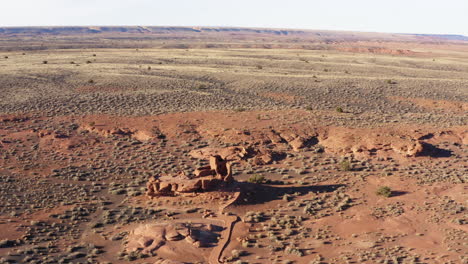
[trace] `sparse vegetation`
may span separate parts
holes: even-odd
[[[244,108],[237,108],[233,111],[238,112],[243,112],[247,110]]]
[[[382,186],[377,189],[376,194],[380,196],[387,197],[387,198],[391,196],[392,192],[391,188],[387,186]]]
[[[252,175],[248,180],[248,182],[253,183],[260,184],[265,183],[266,180],[264,176],[262,175]]]
[[[352,170],[352,166],[350,161],[348,160],[344,160],[339,163],[340,170],[341,169],[343,171],[350,171]]]
[[[209,40],[203,49],[205,36],[223,33],[203,32],[194,43],[189,32],[184,32],[177,41],[170,39],[171,33],[164,35],[164,42],[158,38],[134,40],[146,34],[129,34],[118,41],[98,41],[99,34],[93,34],[84,41],[68,42],[76,37],[55,35],[60,43],[47,40],[40,48],[36,41],[14,48],[15,38],[0,43],[1,54],[11,57],[0,61],[0,226],[15,231],[0,235],[1,263],[46,263],[143,261],[162,262],[161,257],[190,246],[190,252],[199,262],[212,262],[207,256],[226,245],[219,261],[245,263],[380,263],[459,262],[466,235],[459,227],[466,223],[466,207],[457,195],[443,196],[450,191],[459,190],[466,180],[463,173],[467,163],[467,154],[462,143],[465,121],[463,88],[466,82],[463,51],[458,43],[456,53],[449,53],[450,46],[439,52],[432,46],[420,45],[439,61],[428,64],[427,53],[414,56],[355,53],[333,50],[337,45],[303,43],[299,34],[286,36],[287,42],[270,34],[262,34],[270,49],[251,49],[249,45],[259,46],[265,40],[236,42]],[[163,248],[144,255],[142,250],[132,251],[129,243],[134,226],[179,224],[161,237],[171,241]],[[195,170],[210,165],[206,157],[213,154],[225,155],[233,166],[233,181],[223,182],[211,189],[198,189],[197,173],[213,174],[213,169]],[[149,178],[173,177],[181,192],[149,198],[147,194]],[[409,250],[404,242],[424,239],[432,228],[437,231],[429,253],[415,245]],[[412,232],[395,233],[389,222],[410,223]],[[104,63],[82,67],[90,56],[95,49]],[[382,182],[402,185],[411,195],[382,186]],[[434,151],[413,158],[418,149],[418,141]],[[399,84],[390,86],[383,76],[392,76]],[[40,67],[44,55],[52,65]],[[29,46],[28,57],[17,56]],[[194,192],[182,193],[187,186],[193,186]],[[317,79],[324,67],[330,71]],[[444,137],[433,125],[444,128]],[[444,185],[442,194],[435,185]],[[278,50],[275,45],[292,47]],[[371,44],[386,46],[385,41]],[[135,47],[145,48],[135,53]]]

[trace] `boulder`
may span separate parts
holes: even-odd
[[[294,151],[298,151],[302,148],[305,147],[305,143],[306,141],[305,139],[301,137],[298,137],[293,140],[288,142],[288,144],[292,147]]]
[[[394,151],[404,156],[409,157],[414,157],[419,155],[423,152],[424,148],[423,144],[420,141],[416,140],[415,140],[408,141],[397,141],[392,143],[391,146]]]

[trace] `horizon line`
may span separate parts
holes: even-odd
[[[70,28],[75,27],[135,27],[158,27],[162,28],[166,27],[185,28],[231,28],[254,29],[286,30],[301,31],[318,31],[341,32],[368,33],[388,34],[411,35],[429,35],[452,36],[459,36],[468,37],[468,34],[466,35],[462,33],[414,33],[416,32],[408,33],[395,32],[373,31],[350,30],[338,29],[317,29],[307,28],[285,27],[273,27],[251,26],[219,26],[197,25],[135,25],[120,25],[116,24],[110,25],[100,24],[102,25],[41,25],[5,26],[0,25],[0,28],[56,28],[61,27],[65,28],[70,27]]]

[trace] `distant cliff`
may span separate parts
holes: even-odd
[[[96,36],[111,36],[115,38],[123,37],[126,38],[151,38],[165,36],[174,36],[212,38],[216,38],[220,36],[232,39],[240,39],[244,37],[261,38],[269,38],[280,37],[288,39],[297,39],[324,42],[371,41],[409,41],[440,42],[453,41],[460,42],[468,41],[468,37],[460,35],[442,35],[420,34],[404,34],[340,31],[314,30],[288,29],[252,28],[234,27],[187,27],[141,26],[65,26],[61,27],[6,27],[0,28],[0,37],[23,37],[46,36],[73,36],[77,35]]]
[[[139,26],[107,26],[85,27],[75,26],[77,27],[6,27],[0,28],[0,34],[62,34],[60,35],[69,34],[81,34],[104,33],[177,33],[175,32],[184,33],[218,32],[236,33],[245,33],[268,34],[279,35],[302,34],[306,34],[306,31],[300,30],[266,29],[245,28],[203,27],[171,27]]]

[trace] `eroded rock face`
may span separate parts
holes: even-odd
[[[209,246],[217,241],[218,234],[216,232],[216,228],[211,227],[213,225],[199,224],[170,223],[172,224],[145,224],[138,227],[131,231],[128,237],[126,249],[131,252],[135,251],[139,251],[146,254],[154,255],[156,251],[168,243],[174,243],[171,245],[177,245],[182,248],[191,247],[199,248]]]
[[[211,156],[217,152],[223,159],[235,161],[240,162],[242,161],[247,162],[253,165],[262,165],[271,164],[272,162],[285,156],[285,153],[281,151],[271,150],[264,146],[253,146],[241,147],[235,146],[237,147],[216,148],[206,147],[208,148],[198,149],[190,152],[190,155],[195,158],[206,158]],[[197,171],[196,173],[201,174]]]
[[[404,142],[405,144],[401,142],[392,143],[391,145],[393,150],[398,153],[404,156],[409,157],[414,157],[419,155],[423,152],[424,148],[423,144],[420,142],[416,140],[412,140],[411,142]]]
[[[147,190],[146,194],[150,197],[161,196],[170,196],[182,193],[187,193],[214,190],[232,181],[233,180],[232,173],[231,163],[217,155],[209,157],[209,166],[198,168],[194,171],[194,175],[187,175],[182,172],[176,175],[170,175],[155,177],[151,177],[147,184]]]

